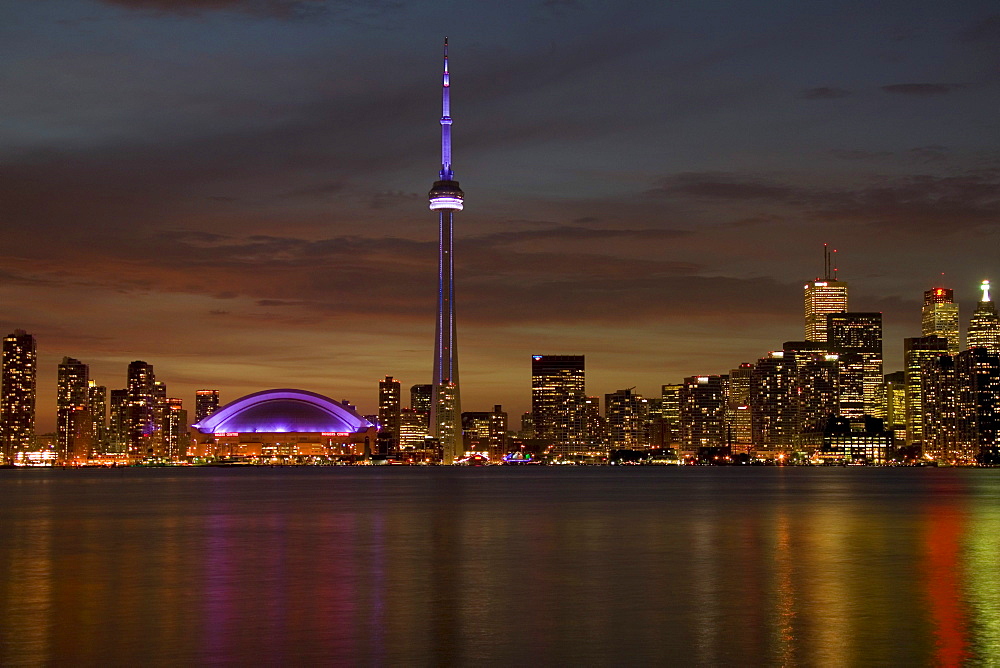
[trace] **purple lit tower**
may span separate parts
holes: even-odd
[[[430,425],[431,436],[436,437],[442,446],[444,464],[450,464],[464,452],[461,427],[461,413],[454,299],[453,212],[462,210],[464,194],[454,177],[451,158],[451,137],[450,96],[448,61],[448,41],[445,37],[442,91],[442,115],[441,119],[442,155],[439,180],[435,181],[429,193],[429,207],[439,213],[439,283]]]

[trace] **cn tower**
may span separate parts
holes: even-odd
[[[453,214],[463,209],[464,194],[454,176],[451,157],[451,139],[450,92],[448,60],[448,39],[444,39],[443,63],[441,135],[441,170],[429,193],[429,208],[439,214],[439,283],[430,423],[431,436],[437,438],[442,448],[443,464],[452,464],[455,458],[464,454],[461,424],[461,412],[454,298]]]

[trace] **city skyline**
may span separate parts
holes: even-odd
[[[978,301],[976,284],[996,276],[997,169],[995,48],[1000,22],[989,2],[947,7],[906,3],[852,10],[850,23],[822,10],[769,4],[756,17],[741,16],[726,3],[670,9],[639,2],[614,11],[618,33],[606,33],[610,9],[587,3],[523,3],[504,11],[453,7],[444,25],[435,25],[421,4],[363,9],[318,2],[150,2],[122,0],[4,6],[1,77],[9,122],[0,131],[4,252],[0,269],[4,333],[24,328],[38,340],[39,430],[54,429],[56,368],[63,357],[79,358],[108,389],[122,387],[129,361],[147,359],[188,407],[196,389],[219,388],[225,401],[268,387],[295,386],[358,402],[361,412],[375,413],[375,382],[389,373],[409,385],[429,382],[435,232],[421,199],[436,137],[425,125],[438,102],[429,95],[440,34],[462,45],[462,171],[475,206],[456,238],[466,409],[482,411],[499,402],[514,416],[528,409],[531,354],[586,354],[590,393],[635,386],[645,395],[691,375],[722,373],[800,336],[802,282],[817,275],[822,242],[839,250],[840,277],[851,284],[851,310],[885,314],[885,372],[902,369],[902,338],[920,336],[922,294],[935,286],[954,289],[963,332]]]

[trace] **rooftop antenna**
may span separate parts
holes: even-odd
[[[452,170],[451,143],[451,129],[452,119],[450,115],[450,90],[448,60],[448,38],[445,36],[443,50],[442,104],[441,131],[441,142],[442,164],[440,174],[440,179],[446,181],[454,180],[454,174]]]

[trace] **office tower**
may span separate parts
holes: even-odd
[[[605,450],[607,447],[608,436],[607,435],[607,424],[601,412],[601,405],[599,397],[586,397],[584,409],[585,415],[585,431],[587,444],[591,450]]]
[[[383,380],[379,380],[378,411],[378,420],[380,438],[384,438],[389,448],[394,449],[398,447],[399,441],[401,410],[401,386],[399,381],[390,376],[386,376]]]
[[[76,359],[65,356],[58,366],[57,381],[57,461],[62,464],[78,465],[86,462],[93,447],[93,422],[89,404],[89,367]]]
[[[648,413],[648,402],[640,395],[633,392],[634,387],[615,391],[605,395],[605,416],[607,427],[609,448],[614,449],[629,449],[644,448],[648,446],[645,430]]]
[[[719,447],[725,445],[725,398],[722,376],[716,375],[685,377],[678,391],[679,427],[680,444],[683,449],[696,452],[700,447]]]
[[[424,446],[424,441],[428,434],[428,425],[427,414],[410,408],[403,408],[400,412],[400,419],[398,447],[401,449],[422,449]]]
[[[462,413],[463,443],[463,452],[470,452],[487,453],[488,457],[501,456],[505,453],[496,454],[495,448],[491,448],[491,428],[495,413],[488,411],[467,411]]]
[[[848,285],[844,282],[837,280],[837,270],[834,266],[831,273],[832,258],[828,247],[824,243],[824,278],[818,278],[806,284],[804,290],[805,340],[810,341],[827,342],[827,314],[847,311],[848,293]]]
[[[433,389],[433,385],[429,384],[419,384],[411,386],[410,392],[410,407],[414,410],[428,415],[430,414],[431,400]]]
[[[585,360],[583,355],[532,355],[532,409],[534,438],[548,440],[551,445],[561,446],[570,451],[586,443],[586,430]]]
[[[151,442],[153,456],[161,460],[168,458],[168,445],[166,427],[168,423],[170,411],[166,386],[162,381],[153,381],[153,411],[154,429]]]
[[[519,438],[528,438],[532,439],[535,437],[534,424],[534,417],[532,413],[526,412],[521,415],[520,425],[520,429],[518,433]]]
[[[859,418],[862,414],[862,389],[859,356],[854,355],[858,363],[853,371],[846,375],[841,354],[829,352],[829,344],[817,342],[785,342],[783,349],[783,361],[790,365],[794,379],[789,400],[796,416],[795,435],[794,443],[800,446],[818,447],[822,440],[822,434],[831,416],[844,415],[845,394],[842,386],[845,378],[855,377],[857,382],[853,394],[853,412]]]
[[[461,411],[454,297],[453,217],[455,212],[463,209],[464,194],[453,176],[451,153],[450,78],[448,64],[448,43],[446,38],[444,44],[444,64],[442,85],[441,150],[441,170],[429,193],[430,209],[439,213],[439,282],[430,424],[432,436],[438,439],[442,449],[443,463],[450,464],[462,452]]]
[[[906,418],[906,392],[905,371],[900,371],[885,375],[884,380],[886,403],[886,411],[885,424],[888,429],[893,430],[898,441],[905,442],[906,438],[905,430]]]
[[[750,401],[753,436],[753,443],[757,448],[777,450],[789,449],[797,445],[799,430],[798,404],[795,397],[795,391],[798,382],[794,357],[790,356],[786,360],[784,351],[776,351],[758,360],[754,367],[751,380]]]
[[[878,312],[846,312],[827,315],[828,343],[830,351],[839,353],[841,365],[841,402],[839,414],[848,417],[858,417],[865,415],[883,418],[885,414],[883,359],[882,313]]]
[[[502,405],[494,405],[493,411],[490,415],[489,420],[489,432],[488,441],[490,456],[492,458],[501,457],[508,452],[508,414],[502,409]]]
[[[108,453],[110,445],[108,422],[107,399],[107,387],[97,385],[95,381],[90,379],[88,389],[88,406],[91,417],[93,438],[90,456],[94,458],[102,456]]]
[[[922,427],[922,451],[926,456],[935,460],[954,462],[959,458],[959,452],[966,450],[958,442],[959,427],[958,386],[956,374],[955,358],[941,350],[938,355],[921,360]]]
[[[983,293],[971,318],[967,336],[967,348],[984,348],[990,353],[995,355],[1000,354],[1000,321],[993,301],[990,296],[990,284],[988,280],[984,280],[980,287]]]
[[[752,427],[751,412],[749,408],[750,390],[754,365],[750,363],[742,363],[739,367],[732,369],[729,374],[729,381],[727,386],[726,439],[735,452],[748,452],[752,444]]]
[[[137,462],[154,456],[154,439],[158,437],[159,427],[156,418],[156,405],[155,378],[152,366],[139,359],[130,363],[128,367],[125,410],[126,414],[127,446],[127,456],[130,461]]]
[[[923,391],[923,375],[926,364],[947,353],[948,347],[948,340],[941,336],[904,338],[904,367],[906,387],[906,445],[922,445],[924,438],[923,422],[924,418]]]
[[[183,401],[179,398],[166,398],[163,403],[165,407],[162,428],[164,446],[163,457],[169,461],[178,461],[187,455],[189,443],[188,416],[187,412],[183,407]]]
[[[923,337],[932,336],[940,336],[946,338],[949,343],[949,353],[954,355],[960,351],[960,334],[959,305],[954,302],[952,289],[938,287],[924,292],[924,300],[922,310],[922,333]]]
[[[851,463],[880,464],[885,461],[886,454],[893,444],[893,434],[886,430],[881,419],[868,416],[864,416],[858,420],[844,417],[831,417],[823,431],[822,445],[817,452],[820,459],[835,462]]]
[[[199,423],[212,414],[219,408],[220,402],[219,390],[210,389],[196,390],[195,405],[195,423]]]
[[[111,390],[109,397],[110,408],[108,429],[109,435],[109,445],[108,454],[124,457],[129,451],[130,430],[129,425],[129,405],[127,388],[118,390]]]
[[[680,444],[680,391],[684,384],[665,384],[661,386],[661,413],[665,421],[669,427],[669,434],[664,434],[664,440],[670,444]]]
[[[968,462],[974,459],[982,464],[1000,465],[1000,356],[990,353],[984,347],[973,347],[957,355],[955,359],[958,388],[959,441],[965,446],[962,461]]]
[[[17,330],[3,339],[2,358],[2,369],[0,377],[0,440],[4,462],[22,461],[28,452],[34,449],[37,363],[35,338],[23,330]]]

